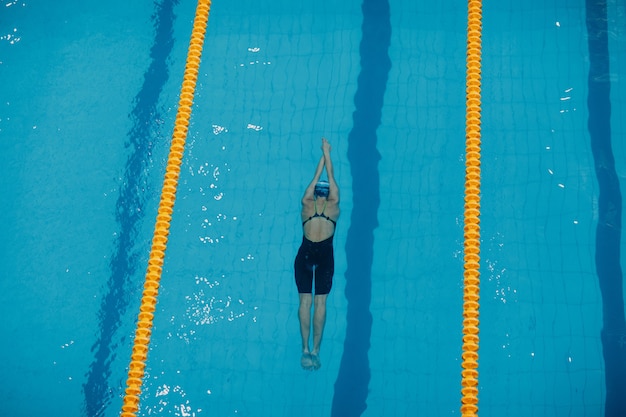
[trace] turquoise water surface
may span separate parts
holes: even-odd
[[[466,4],[399,0],[296,2],[243,1],[212,4],[158,301],[139,415],[204,416],[460,416],[461,328],[462,323]],[[196,3],[171,0],[133,2],[61,2],[6,2],[0,13],[0,174],[3,232],[0,241],[1,384],[0,416],[115,416],[120,414],[138,310]],[[603,19],[601,2],[503,2],[483,5],[480,415],[485,416],[620,416],[626,405],[621,397],[626,360],[620,261],[621,216],[620,189],[625,177],[626,5],[609,2]],[[301,240],[300,199],[320,157],[320,137],[330,140],[343,211],[334,234],[336,270],[318,372],[302,371],[293,260]]]

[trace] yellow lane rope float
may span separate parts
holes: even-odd
[[[482,24],[482,0],[468,0],[468,6],[466,97],[466,161],[464,223],[464,283],[462,369],[462,388],[461,413],[463,417],[477,416],[478,408],[478,359],[479,337],[479,294],[480,274],[479,270],[480,238],[479,218],[480,214],[480,181],[481,133],[480,129],[481,107],[481,46]]]
[[[172,214],[188,128],[204,40],[211,4],[211,0],[199,0],[197,6],[185,68],[179,103],[160,201],[148,264],[138,320],[128,373],[127,386],[123,401],[121,417],[128,417],[135,416],[138,410],[146,360],[149,346],[154,314]]]

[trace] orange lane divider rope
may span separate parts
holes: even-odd
[[[464,286],[463,323],[461,413],[463,417],[477,416],[478,408],[478,359],[479,337],[479,294],[480,274],[479,270],[480,252],[480,201],[481,115],[481,47],[482,25],[482,0],[468,0],[467,54],[466,61],[466,161],[464,223]]]
[[[187,57],[176,120],[166,170],[147,269],[138,320],[128,373],[127,386],[123,401],[121,417],[134,417],[138,410],[146,360],[149,346],[154,314],[170,225],[184,150],[200,63],[204,40],[211,4],[211,0],[199,0],[196,11]]]

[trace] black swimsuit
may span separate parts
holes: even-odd
[[[335,234],[320,242],[313,242],[304,237],[294,263],[295,279],[299,293],[312,293],[313,279],[313,271],[315,271],[315,294],[318,295],[328,294],[332,287],[332,280],[334,272],[334,258],[332,241]],[[336,222],[324,214],[325,204],[321,213],[317,213],[317,207],[315,206],[316,212],[301,224],[304,224],[316,217],[321,217],[331,222],[336,226]]]
[[[311,216],[303,222],[302,223],[303,226],[309,221],[314,218],[319,217],[321,217],[331,222],[336,228],[336,222],[326,215],[324,213],[326,207],[326,203],[325,201],[323,209],[321,213],[317,213],[317,208],[315,204],[315,214]]]

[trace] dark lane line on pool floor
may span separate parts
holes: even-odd
[[[601,334],[605,364],[606,398],[605,417],[626,416],[626,401],[624,394],[626,387],[626,327],[623,293],[623,276],[620,263],[620,251],[622,200],[611,142],[611,111],[610,90],[611,86],[610,59],[608,41],[608,20],[606,0],[586,0],[586,19],[590,62],[588,78],[588,127],[597,178],[600,190],[598,200],[599,212],[596,233],[596,267],[603,303],[603,326]]]
[[[390,10],[388,0],[364,0],[362,7],[363,14],[362,37],[360,45],[361,67],[354,100],[353,127],[348,137],[348,157],[352,173],[353,209],[345,246],[347,262],[345,295],[347,300],[347,325],[343,351],[338,374],[335,384],[331,415],[337,417],[360,416],[366,409],[371,374],[368,355],[370,344],[372,317],[370,310],[371,294],[371,270],[373,262],[374,232],[378,225],[377,215],[380,199],[378,166],[380,155],[377,149],[377,130],[380,124],[384,96],[391,64],[388,52],[391,36]]]
[[[155,134],[155,122],[159,117],[157,107],[161,92],[168,79],[168,61],[173,45],[174,8],[178,0],[166,0],[155,4],[155,11],[152,17],[156,34],[150,53],[151,62],[144,76],[143,85],[135,98],[133,110],[129,116],[133,124],[128,136],[129,157],[127,161],[116,206],[116,219],[119,226],[119,233],[114,245],[110,263],[111,271],[98,315],[99,326],[97,339],[92,348],[94,357],[88,371],[83,389],[85,400],[85,411],[87,416],[101,416],[114,395],[109,379],[111,375],[111,365],[125,336],[116,335],[133,297],[142,295],[136,292],[141,283],[133,282],[142,261],[142,253],[149,251],[149,241],[145,242],[148,247],[138,247],[138,232],[144,219],[144,206],[151,198],[148,173]]]

